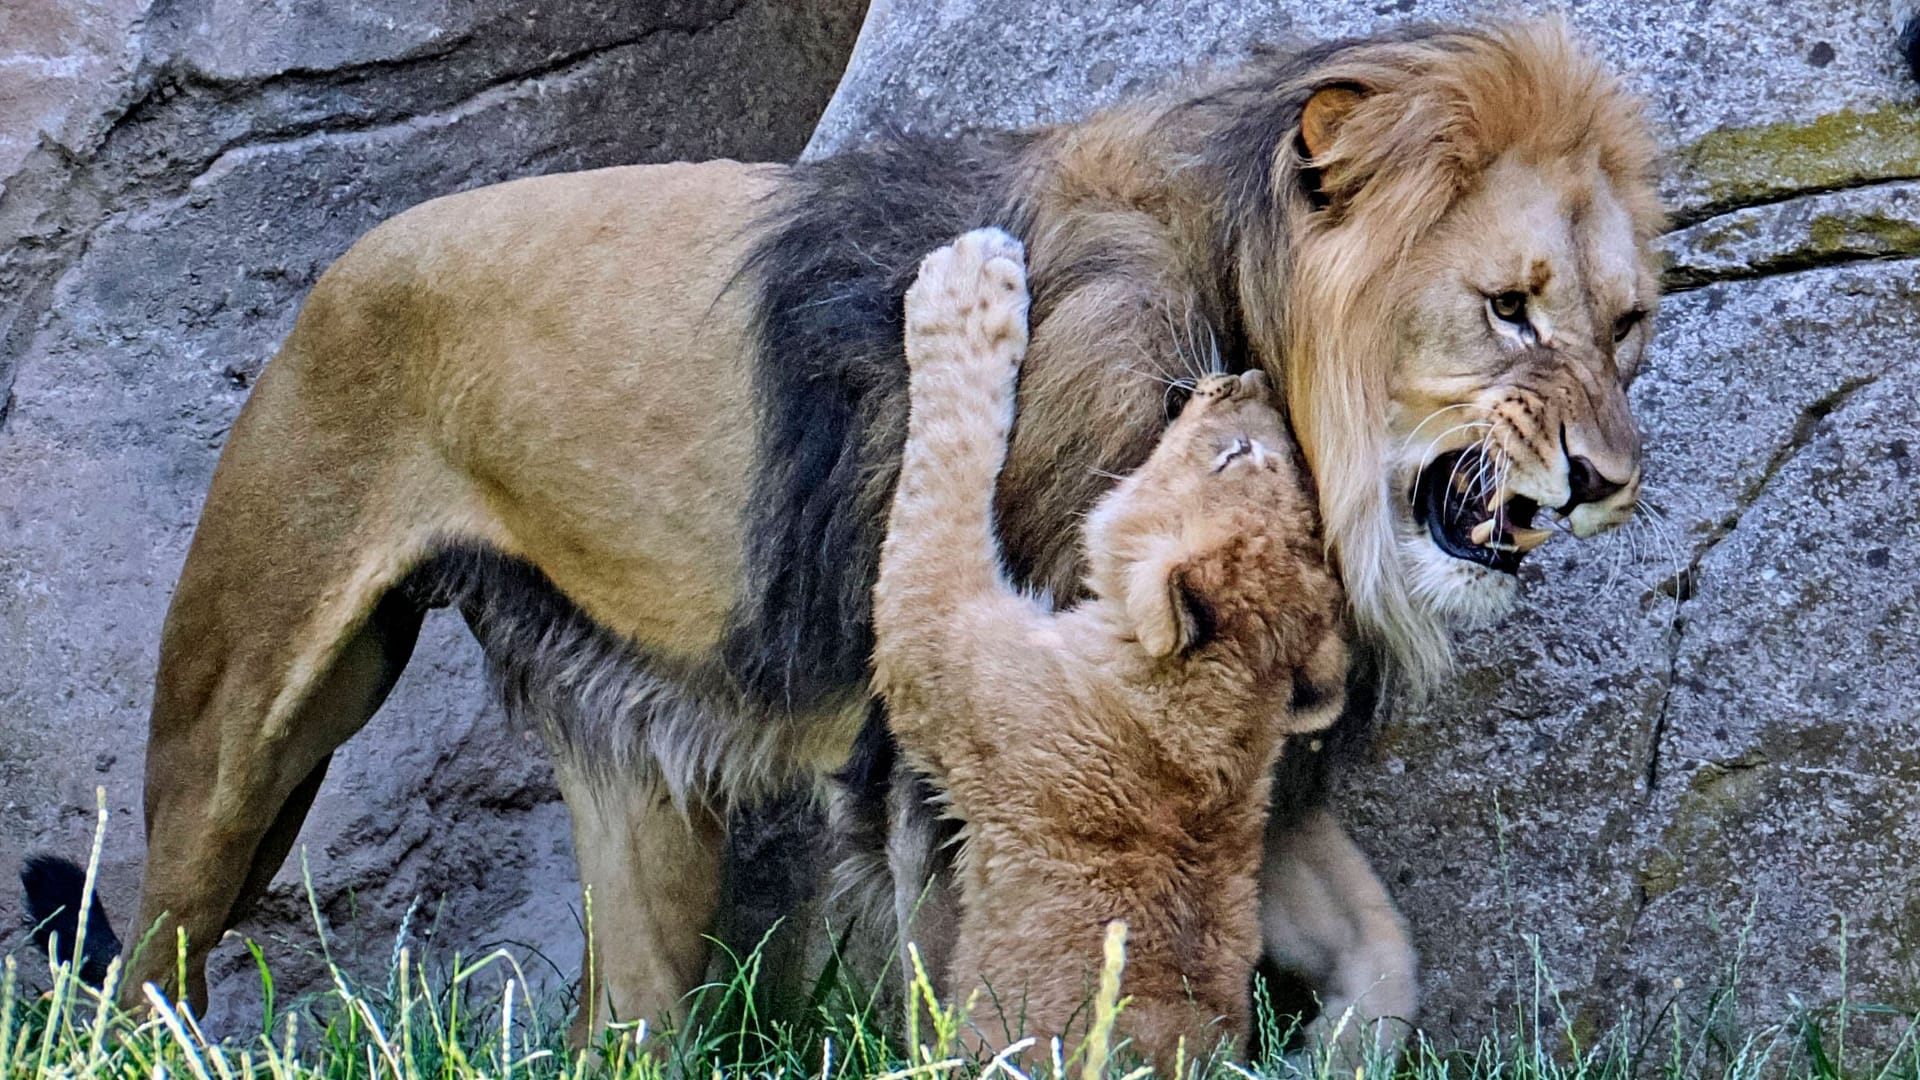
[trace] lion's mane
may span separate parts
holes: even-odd
[[[1588,156],[1630,199],[1636,229],[1657,231],[1661,218],[1646,180],[1654,158],[1637,103],[1553,21],[1510,28],[1422,29],[1257,58],[1222,77],[1072,124],[1026,133],[933,138],[890,132],[849,153],[800,167],[764,220],[769,226],[747,267],[758,288],[762,468],[749,514],[749,578],[728,639],[729,666],[748,691],[795,706],[862,680],[871,646],[869,594],[905,424],[901,298],[921,255],[968,228],[997,224],[1022,237],[1031,255],[1036,349],[1076,376],[1103,364],[1122,380],[1139,364],[1156,374],[1179,374],[1171,355],[1197,341],[1227,371],[1265,365],[1280,383],[1317,487],[1325,528],[1360,627],[1419,684],[1433,681],[1450,662],[1445,627],[1417,603],[1396,552],[1381,458],[1393,345],[1382,284],[1396,265],[1502,154]],[[1107,480],[1144,460],[1159,426],[1091,412],[1101,400],[1053,394],[1043,375],[1022,384],[1023,431],[1002,486],[1003,537],[1014,571],[1035,586],[1068,589],[1078,577],[1069,519],[1096,499]],[[1307,100],[1329,86],[1363,93],[1330,151],[1309,162],[1298,135]],[[1075,294],[1148,315],[1127,323],[1062,313]]]

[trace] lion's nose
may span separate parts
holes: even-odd
[[[1615,481],[1606,477],[1585,456],[1575,456],[1569,457],[1568,466],[1569,499],[1560,509],[1564,513],[1568,513],[1582,504],[1602,502],[1622,490],[1628,481]]]

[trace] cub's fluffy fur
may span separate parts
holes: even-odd
[[[961,921],[947,985],[961,995],[978,986],[1005,1011],[979,1029],[1065,1035],[1099,962],[1105,924],[1122,919],[1131,928],[1126,1027],[1142,1050],[1169,1062],[1183,1039],[1190,1054],[1247,1031],[1249,976],[1260,951],[1255,883],[1272,766],[1284,735],[1324,727],[1336,716],[1345,663],[1338,585],[1324,563],[1313,507],[1294,462],[1294,449],[1263,374],[1206,376],[1145,463],[1095,506],[1085,530],[1089,599],[1059,614],[1009,585],[995,542],[990,501],[1012,423],[1014,373],[1026,346],[1027,299],[1020,244],[999,230],[977,230],[927,257],[905,303],[911,406],[907,441],[875,591],[875,674],[902,749],[925,768],[964,823]]]

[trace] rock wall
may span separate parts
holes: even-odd
[[[159,625],[224,434],[311,282],[359,233],[412,204],[455,190],[536,173],[677,158],[788,159],[801,148],[844,66],[864,9],[859,0],[591,0],[286,4],[255,0],[13,0],[0,7],[0,868],[36,847],[81,854],[91,836],[95,785],[105,785],[112,813],[102,890],[124,925],[132,916],[141,845],[140,758]],[[302,839],[322,913],[340,934],[334,953],[353,971],[378,971],[409,903],[424,898],[411,928],[476,955],[490,941],[517,941],[577,966],[577,897],[566,820],[540,751],[507,732],[478,679],[477,653],[457,619],[436,615],[390,704],[337,758]],[[296,858],[244,931],[266,943],[286,991],[313,984],[315,944]],[[214,961],[218,1019],[245,1005],[252,978],[244,953],[228,945]],[[0,952],[20,944],[16,890],[0,886]]]
[[[1579,0],[1521,10],[1557,9],[1643,93],[1670,149],[1664,188],[1675,216],[1667,296],[1649,366],[1633,395],[1648,436],[1650,524],[1602,542],[1556,542],[1531,561],[1519,614],[1466,637],[1454,687],[1423,704],[1397,703],[1369,764],[1347,779],[1341,807],[1407,913],[1425,962],[1426,1019],[1441,1037],[1483,1032],[1534,989],[1528,934],[1582,1026],[1605,1021],[1619,1004],[1697,1009],[1744,944],[1740,999],[1754,1019],[1841,997],[1843,941],[1851,1000],[1920,1007],[1920,691],[1920,475],[1916,475],[1920,361],[1920,97],[1895,48],[1894,10],[1885,0],[1699,0],[1682,6]],[[808,154],[844,147],[884,121],[926,131],[1071,119],[1197,63],[1230,61],[1258,42],[1281,44],[1514,9],[1459,0],[1177,0],[1149,5],[1017,0],[879,4]]]

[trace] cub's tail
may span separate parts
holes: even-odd
[[[80,907],[84,892],[85,871],[72,861],[47,855],[33,855],[26,860],[19,874],[25,897],[26,922],[32,929],[32,941],[44,957],[50,945],[57,942],[58,960],[74,964],[74,942],[78,936]],[[87,920],[87,938],[76,970],[89,985],[100,986],[110,963],[122,950],[122,944],[112,928],[97,892],[93,897]]]

